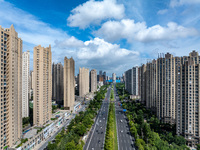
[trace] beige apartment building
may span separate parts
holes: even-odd
[[[126,71],[125,74],[125,78],[126,80],[125,85],[125,89],[132,95],[136,96],[140,96],[141,89],[140,87],[141,83],[140,74],[140,67],[136,66],[137,67],[133,67],[133,68]]]
[[[90,91],[92,92],[96,92],[97,90],[97,71],[94,69],[93,68],[90,72]]]
[[[68,110],[73,110],[74,106],[75,98],[75,63],[73,59],[73,58],[68,59],[66,56],[64,59],[64,108]]]
[[[40,45],[35,47],[34,46],[33,66],[34,76],[33,81],[34,79],[33,92],[33,121],[34,125],[41,126],[49,121],[52,115],[52,69],[51,71],[52,65],[52,61],[51,46],[45,48]]]
[[[22,41],[19,37],[18,39],[18,34],[15,30],[13,25],[12,24],[10,28],[5,28],[5,29],[0,26],[0,40],[1,46],[0,44],[1,58],[1,101],[0,106],[1,104],[0,127],[1,125],[0,149],[2,149],[6,146],[10,147],[14,145],[17,140],[21,138],[22,134],[22,108],[21,110],[22,104]]]
[[[185,56],[181,58],[182,64],[177,65],[177,86],[178,84],[177,91],[177,96],[176,109],[177,107],[176,114],[176,132],[178,135],[182,135],[186,138],[187,145],[195,147],[198,142],[199,144],[200,140],[200,118],[199,120],[200,114],[200,108],[199,110],[200,100],[199,90],[200,82],[200,66],[199,62],[200,60],[199,56],[197,52],[194,51],[189,54],[189,57]]]
[[[157,80],[157,61],[155,60],[152,61],[147,63],[146,66],[146,73],[145,73],[146,75],[146,89],[142,89],[145,90],[146,94],[145,93],[147,101],[146,102],[146,107],[150,109],[155,113],[156,113],[156,106],[157,102],[156,104],[157,94],[157,84],[156,86]],[[145,79],[141,79],[144,80],[145,80]]]
[[[147,108],[151,109],[153,111],[155,110],[157,117],[163,122],[172,124],[176,123],[176,131],[177,135],[183,135],[186,140],[188,146],[196,147],[196,143],[200,143],[200,105],[200,97],[199,93],[200,81],[200,57],[197,51],[193,51],[187,56],[179,57],[175,57],[171,54],[159,55],[157,60],[150,61],[140,67],[141,87],[141,102],[145,104]],[[125,84],[128,88],[130,83],[129,83],[131,76],[131,69],[126,72],[126,80]]]
[[[29,71],[30,57],[30,53],[28,50],[27,52],[23,52],[22,57],[22,117],[29,117],[29,96],[30,92],[29,77]]]
[[[112,77],[113,83],[117,82],[116,81],[116,74],[114,73],[113,72]]]
[[[84,97],[85,95],[89,93],[89,69],[82,67],[84,68],[79,68],[79,95],[80,97]]]
[[[171,123],[171,124],[175,123],[175,115],[176,109],[175,111],[176,97],[176,79],[175,72],[176,66],[178,59],[171,54],[167,53],[166,55],[165,53],[165,57],[161,57],[157,59],[157,101],[157,115],[159,119],[166,123]]]

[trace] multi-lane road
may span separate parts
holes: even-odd
[[[97,116],[94,124],[88,138],[86,143],[83,149],[86,150],[102,150],[104,148],[104,144],[106,131],[107,120],[109,107],[110,94],[111,88],[109,87],[107,92],[106,95],[105,99],[104,99],[100,110]]]
[[[117,95],[116,87],[114,87],[114,91],[115,105],[115,111],[117,127],[118,141],[118,150],[133,150],[135,149],[134,142],[134,138],[131,136],[128,123],[128,118],[127,120],[125,113],[124,115],[123,108],[117,104],[121,103],[120,102],[119,97]]]

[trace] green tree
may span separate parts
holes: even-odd
[[[49,150],[56,150],[57,146],[55,143],[51,144],[53,143],[49,142],[47,148]]]
[[[79,126],[78,124],[74,130],[76,134],[77,133],[79,136],[83,136],[86,131],[86,126],[85,128],[84,124],[79,124]]]
[[[30,122],[30,118],[29,117],[26,117],[22,118],[22,121],[23,125],[29,124]]]
[[[145,142],[144,143],[143,139],[137,139],[135,143],[135,144],[138,148],[140,150],[144,150]]]
[[[72,142],[68,142],[65,146],[65,150],[76,150],[76,146],[74,142],[75,141],[70,141]]]
[[[180,145],[178,146],[185,145],[186,145],[186,139],[185,141],[184,137],[175,135],[174,140],[173,140],[175,144]]]
[[[197,144],[197,150],[200,150],[200,144]]]

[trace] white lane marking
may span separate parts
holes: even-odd
[[[103,102],[103,105],[102,105],[98,115],[96,116],[98,117],[96,121],[95,126],[94,128],[91,136],[87,147],[86,149],[88,150],[88,149],[90,145],[90,143],[94,133],[95,130],[96,132],[96,123],[97,123],[99,119],[99,115],[101,112],[104,104]]]

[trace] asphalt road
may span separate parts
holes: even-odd
[[[104,99],[100,110],[99,111],[98,115],[97,115],[96,119],[89,136],[83,149],[86,150],[102,150],[104,145],[106,130],[107,120],[109,107],[110,93],[111,90],[110,87],[109,87],[108,91],[107,91],[105,99]]]
[[[118,140],[118,150],[135,150],[134,142],[134,138],[131,136],[129,127],[128,122],[128,118],[127,120],[126,116],[123,111],[123,108],[117,104],[120,102],[118,95],[117,97],[116,94],[116,86],[114,89],[114,97],[116,101],[115,104],[115,110],[117,126]]]

